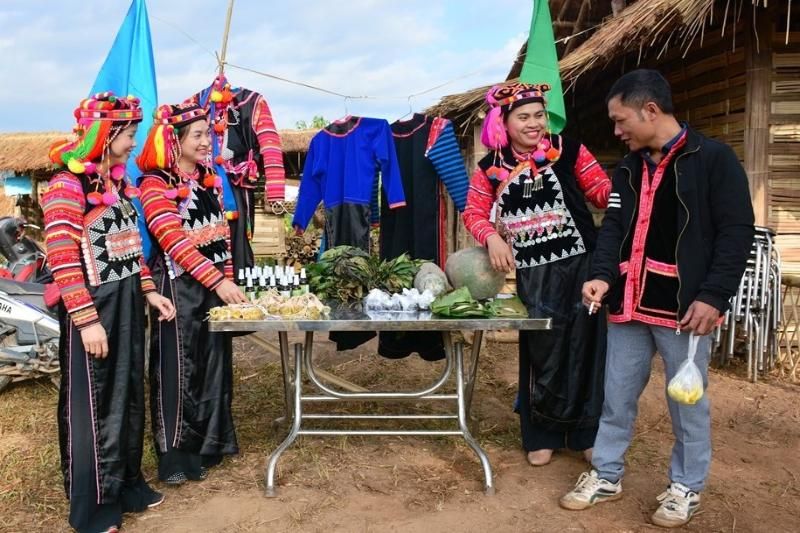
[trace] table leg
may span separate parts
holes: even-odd
[[[471,351],[470,365],[466,383],[465,400],[465,409],[467,417],[469,418],[471,410],[471,406],[477,374],[478,364],[482,341],[483,331],[478,330],[474,332],[473,341]]]
[[[290,363],[290,357],[288,339],[288,333],[284,331],[278,332],[282,374],[284,390],[284,400],[285,412],[284,416],[278,418],[273,421],[273,429],[285,423],[288,423],[292,415],[291,407],[292,389],[292,383]]]
[[[443,338],[448,357],[455,359],[457,405],[459,430],[467,443],[477,455],[482,465],[485,480],[484,491],[486,495],[493,495],[495,491],[493,481],[493,475],[488,456],[470,432],[468,425],[468,415],[466,399],[467,386],[465,382],[463,347],[462,343],[454,343],[450,332],[443,332]],[[477,368],[477,353],[473,346],[473,366]],[[478,337],[478,351],[480,346]],[[474,373],[471,368],[470,374]]]
[[[294,358],[293,391],[293,422],[289,433],[285,439],[269,457],[266,478],[266,497],[273,497],[277,496],[276,488],[274,483],[275,471],[278,461],[283,452],[295,441],[299,433],[302,417],[301,393],[302,391],[302,356],[303,348],[299,343],[294,345]],[[284,369],[285,376],[288,369]],[[287,410],[289,405],[287,396]]]

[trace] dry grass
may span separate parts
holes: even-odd
[[[20,530],[19,526],[36,522],[46,529],[54,528],[62,524],[67,509],[60,469],[56,419],[57,391],[47,380],[36,382],[28,382],[21,386],[13,387],[2,395],[3,409],[0,418],[0,530],[9,531]]]
[[[298,486],[331,494],[324,505],[291,503],[292,522],[297,526],[312,523],[316,517],[337,505],[337,486],[333,480],[343,473],[352,477],[356,487],[379,494],[395,494],[405,481],[411,480],[419,490],[414,496],[403,496],[402,502],[408,509],[434,510],[443,506],[452,495],[452,487],[463,477],[481,477],[472,451],[460,440],[444,437],[371,439],[366,437],[341,437],[321,439],[301,438],[280,459],[277,475],[282,486]],[[53,531],[66,530],[67,501],[64,496],[60,467],[56,418],[57,390],[45,380],[12,386],[2,396],[3,408],[0,414],[0,531],[17,531],[35,523]],[[205,483],[196,485],[197,490],[183,491],[162,487],[170,499],[180,498],[180,507],[192,507],[213,493],[236,494],[263,489],[266,457],[284,437],[286,427],[273,429],[272,421],[284,413],[280,363],[244,338],[234,342],[236,355],[234,411],[241,454],[230,459]],[[441,371],[443,363],[427,363],[416,358],[398,362],[367,355],[352,357],[320,354],[320,366],[366,387],[394,389],[431,383]],[[510,416],[500,420],[479,416],[487,409],[495,408],[495,404],[474,404],[473,410],[483,422],[474,424],[474,432],[485,447],[516,449],[519,445],[517,422],[510,409],[516,390],[489,372],[482,372],[476,390],[476,397],[504,403]],[[438,462],[422,465],[414,458],[404,459],[408,442],[417,442],[425,449],[432,451]],[[388,413],[399,404],[377,402],[338,408],[349,413]],[[147,423],[143,471],[147,479],[155,479],[156,461]],[[483,352],[482,368],[491,368],[498,357],[507,356],[508,345],[489,344]],[[408,412],[440,413],[446,406],[432,408],[408,402],[402,404]],[[445,427],[446,421],[427,423],[406,421],[405,428]],[[268,524],[257,522],[237,524],[238,530],[259,530]],[[380,461],[358,461],[362,454],[383,457]],[[336,422],[328,421],[318,426],[332,428]]]

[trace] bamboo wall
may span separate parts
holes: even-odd
[[[772,51],[769,110],[770,114],[768,154],[769,171],[768,214],[769,225],[778,232],[777,242],[782,255],[783,272],[800,273],[800,21],[795,15],[789,36],[789,44],[785,44],[786,34],[785,9],[779,8],[772,27]]]

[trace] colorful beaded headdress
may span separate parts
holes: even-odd
[[[82,100],[74,112],[77,123],[74,129],[77,138],[73,140],[65,139],[55,143],[50,147],[49,156],[52,162],[60,166],[67,166],[71,172],[78,174],[94,172],[94,163],[100,160],[116,136],[127,126],[142,120],[142,111],[139,104],[139,99],[131,96],[117,97],[111,92],[103,92]]]
[[[529,84],[516,82],[509,84],[495,85],[487,92],[486,101],[490,109],[484,120],[481,135],[481,142],[489,148],[497,150],[508,145],[508,138],[503,119],[514,108],[525,104],[537,102],[546,107],[545,92],[550,90],[550,86],[546,84]]]
[[[207,112],[201,106],[191,103],[185,103],[176,105],[163,105],[156,109],[154,113],[154,124],[171,125],[178,127],[183,126],[207,116]]]
[[[130,198],[138,195],[138,190],[124,182],[125,168],[121,163],[108,167],[105,176],[96,175],[98,163],[108,156],[111,144],[125,128],[142,120],[142,112],[139,99],[133,96],[119,97],[112,92],[106,91],[82,100],[74,112],[77,123],[74,129],[76,140],[66,139],[55,143],[50,147],[49,156],[52,162],[60,166],[66,166],[71,173],[88,175],[92,189],[87,192],[87,201],[93,205],[112,205],[119,199],[119,191],[124,187],[125,195]]]
[[[136,161],[140,169],[144,172],[160,169],[171,169],[175,167],[181,155],[181,149],[177,130],[199,120],[207,118],[207,111],[197,104],[191,103],[184,103],[175,105],[161,105],[154,111],[154,121],[141,152]]]
[[[116,97],[113,92],[109,92],[99,93],[89,98],[82,100],[74,113],[76,118],[80,124],[85,124],[91,121],[96,120],[118,122],[138,122],[142,120],[143,116],[139,98],[133,96],[121,97]]]

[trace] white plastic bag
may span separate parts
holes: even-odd
[[[701,399],[704,393],[704,387],[702,375],[694,360],[696,354],[698,343],[700,338],[691,333],[689,340],[688,357],[681,365],[675,375],[670,381],[668,385],[668,394],[675,401],[684,404],[693,405]]]

